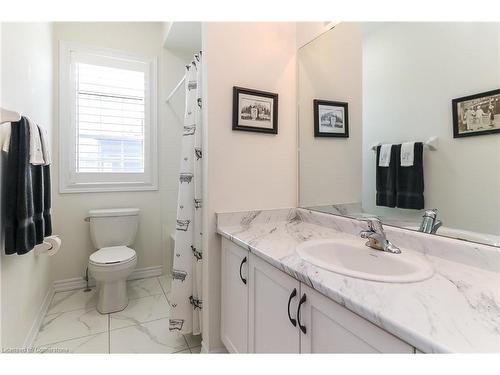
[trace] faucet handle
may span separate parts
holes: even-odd
[[[433,227],[433,233],[434,235],[437,231],[442,225],[442,221],[440,220],[436,220]]]
[[[428,209],[424,211],[424,213],[423,217],[429,217],[435,219],[437,216],[438,209],[436,208],[432,208],[434,209]]]
[[[381,220],[377,217],[372,217],[368,218],[358,219],[361,221],[367,223],[369,231],[377,232],[381,233],[383,232],[383,228]]]

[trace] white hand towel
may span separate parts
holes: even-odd
[[[44,165],[45,163],[43,155],[42,145],[39,132],[38,127],[35,122],[28,118],[29,129],[30,135],[30,164],[35,165]]]
[[[377,164],[381,167],[389,167],[391,159],[391,154],[392,144],[383,144],[380,149],[379,160],[379,164]]]
[[[401,158],[400,156],[401,161],[400,166],[405,167],[413,166],[414,162],[414,148],[415,142],[404,142],[406,143],[402,143],[401,148]]]
[[[10,123],[6,123],[1,125],[0,126],[0,149],[8,154],[9,150],[11,133],[11,125]]]
[[[51,158],[47,132],[46,131],[45,129],[39,126],[41,137],[42,149],[43,153],[44,165],[50,165],[51,163]]]

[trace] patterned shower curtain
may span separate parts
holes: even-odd
[[[174,256],[172,276],[171,311],[169,330],[184,333],[201,334],[202,324],[202,221],[202,124],[201,107],[202,103],[201,94],[201,51],[186,68],[185,85],[186,99],[180,168]]]

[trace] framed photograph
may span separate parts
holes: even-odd
[[[232,129],[237,130],[276,134],[278,133],[278,94],[238,87],[233,87],[233,122]]]
[[[452,100],[453,120],[453,133],[455,138],[488,134],[496,133],[500,133],[500,89],[498,89]]]
[[[348,122],[348,103],[344,102],[330,101],[314,99],[313,103],[314,109],[314,137],[340,137],[347,138],[349,137]]]

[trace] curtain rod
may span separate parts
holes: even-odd
[[[185,81],[186,75],[184,75],[177,85],[175,87],[168,96],[165,102],[168,103],[179,89]]]

